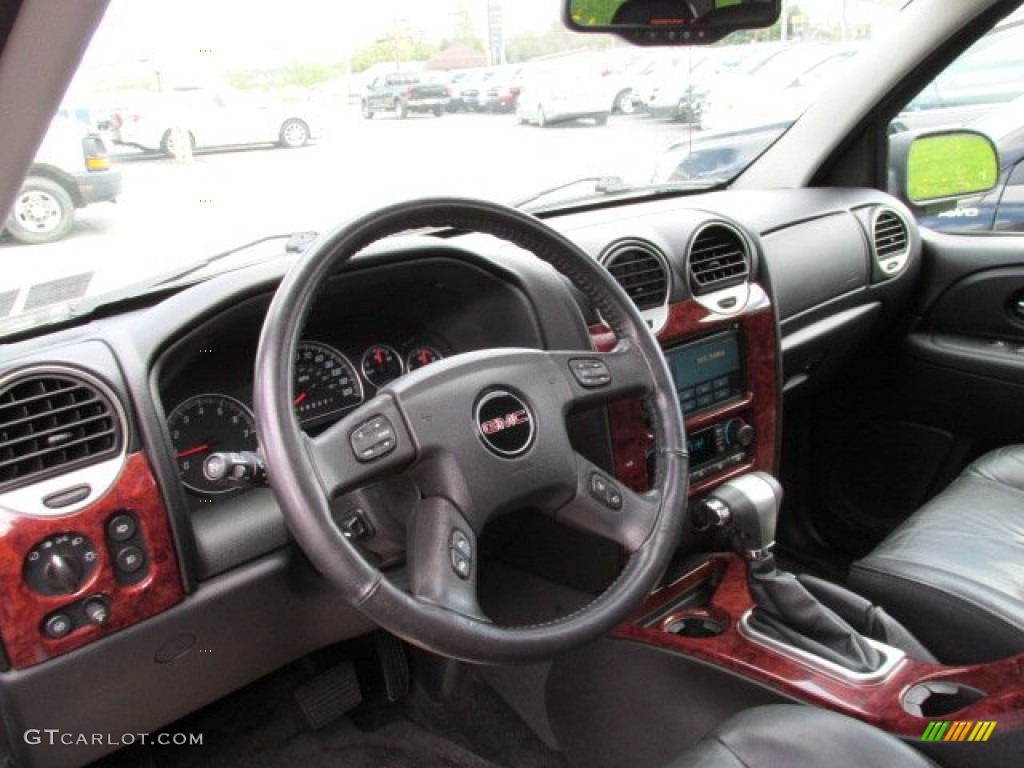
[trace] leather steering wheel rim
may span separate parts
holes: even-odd
[[[409,642],[442,655],[474,662],[504,663],[542,660],[604,634],[628,617],[656,585],[678,545],[684,529],[688,467],[683,421],[673,383],[657,342],[628,296],[603,268],[568,239],[530,215],[501,205],[472,199],[430,198],[398,204],[372,212],[320,237],[294,264],[277,289],[263,325],[256,361],[254,395],[257,426],[271,484],[291,532],[312,563],[342,595],[372,621]],[[306,318],[323,283],[359,251],[384,237],[411,230],[440,227],[485,233],[520,246],[552,265],[592,301],[619,341],[612,353],[496,350],[458,355],[409,375],[408,382],[385,388],[314,441],[300,430],[293,406],[292,363]],[[539,477],[527,500],[557,498],[557,516],[623,541],[630,557],[616,580],[592,602],[572,614],[544,624],[521,627],[497,626],[475,611],[461,581],[445,571],[456,527],[470,536],[484,513],[450,476],[468,483],[458,466],[468,462],[488,463],[524,478]],[[366,479],[376,472],[420,472],[425,499],[410,523],[410,572],[423,571],[424,588],[411,595],[370,564],[342,534],[330,515],[329,498],[351,478]],[[568,448],[563,420],[568,407],[598,403],[632,392],[646,398],[655,442],[653,490],[640,495],[621,488],[626,503],[619,509],[587,492],[598,470]],[[457,382],[500,381],[521,405],[531,432],[521,457],[494,456],[477,434],[463,435],[458,427],[447,428],[459,452],[439,469],[430,465],[448,438],[428,432],[433,408],[470,408],[470,399],[460,404]],[[360,437],[383,416],[395,442],[380,458],[352,457]],[[579,359],[604,364],[610,384],[584,386],[572,367]],[[544,464],[559,464],[563,452],[573,453],[559,467],[579,475],[560,483],[541,476]],[[535,375],[549,377],[544,389],[528,388]],[[566,502],[569,482],[578,485],[576,496]],[[481,427],[481,417],[466,415],[465,423]],[[479,406],[480,394],[466,389],[464,394]],[[444,405],[435,393],[445,387]]]

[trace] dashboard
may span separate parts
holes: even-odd
[[[225,488],[206,479],[201,462],[214,451],[259,451],[252,406],[253,365],[267,308],[288,264],[283,258],[210,278],[145,305],[5,346],[0,373],[0,633],[4,650],[3,694],[21,724],[80,731],[145,730],[159,726],[314,649],[373,628],[326,585],[293,546],[273,494],[268,488]],[[920,240],[912,219],[899,202],[873,189],[724,192],[549,217],[548,222],[605,265],[640,309],[665,352],[689,435],[691,497],[749,469],[777,470],[783,401],[830,380],[854,349],[900,309],[920,268]],[[598,313],[553,269],[516,247],[475,234],[391,239],[360,255],[330,278],[310,312],[294,362],[293,399],[298,424],[313,435],[395,380],[464,352],[495,347],[608,350],[615,340]],[[642,401],[625,400],[570,416],[567,426],[574,447],[631,489],[647,488],[652,441]],[[338,499],[331,511],[344,531],[358,510],[365,527],[351,531],[371,559],[401,564],[403,509],[416,502],[417,488],[398,481]],[[76,698],[85,683],[113,706],[89,709]],[[167,691],[166,700],[140,705],[151,690]],[[36,416],[35,436],[18,429]],[[74,759],[100,755],[84,746]],[[216,663],[200,650],[216,648]],[[32,759],[56,759],[40,750]]]

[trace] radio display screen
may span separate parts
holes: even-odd
[[[681,407],[685,415],[704,410],[744,395],[745,385],[739,335],[734,329],[692,343],[666,350],[666,360],[675,384]]]
[[[695,467],[703,464],[715,458],[718,454],[715,439],[715,431],[713,427],[700,430],[687,436],[688,452],[691,466]]]

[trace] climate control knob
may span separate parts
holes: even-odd
[[[742,419],[738,418],[734,418],[727,423],[725,431],[725,435],[726,441],[729,446],[739,446],[746,448],[753,444],[754,438],[754,429]]]

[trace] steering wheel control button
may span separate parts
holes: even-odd
[[[45,621],[43,627],[43,633],[48,637],[52,639],[59,639],[69,634],[74,628],[71,618],[66,614],[61,612],[50,615]]]
[[[473,555],[471,542],[468,536],[458,529],[453,529],[450,539],[450,556],[452,567],[457,576],[463,579],[468,579],[472,569],[472,561]]]
[[[534,417],[527,405],[521,398],[505,390],[493,390],[483,395],[478,401],[475,410],[475,421],[479,435],[489,450],[502,457],[511,458],[519,456],[526,452],[532,444],[534,433]]]
[[[468,537],[461,531],[457,529],[453,531],[451,538],[451,547],[463,555],[468,558],[472,558],[472,549]]]
[[[592,497],[610,509],[614,510],[618,510],[622,508],[623,500],[621,492],[611,480],[604,476],[596,472],[591,474],[590,483],[590,490]]]
[[[141,549],[133,545],[130,545],[119,550],[115,556],[115,562],[118,569],[127,574],[133,574],[140,570],[145,564],[145,556]]]
[[[391,452],[397,445],[396,432],[392,423],[386,416],[376,415],[354,429],[350,436],[350,443],[357,460],[364,462],[373,461]]]
[[[583,358],[569,360],[569,368],[577,382],[585,388],[598,388],[610,384],[612,379],[606,364],[600,360],[592,358]]]
[[[137,529],[136,519],[131,515],[126,513],[118,513],[109,520],[107,527],[107,534],[111,541],[121,543],[127,541],[133,537]]]

